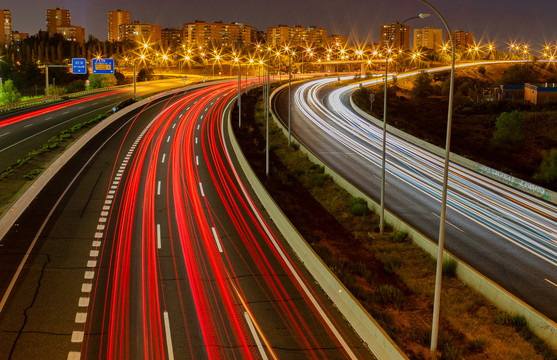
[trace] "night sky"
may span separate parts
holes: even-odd
[[[75,0],[20,0],[11,2],[3,1],[3,6],[12,11],[13,30],[34,34],[40,29],[46,29],[45,13],[47,8],[62,7],[70,10],[73,25],[85,26],[86,36],[91,34],[102,40],[107,39],[107,11],[119,9],[131,11],[131,19],[154,23],[166,27],[182,28],[182,24],[196,20],[232,22],[242,22],[263,30],[279,24],[326,27],[329,35],[336,33],[347,36],[357,42],[371,41],[378,42],[380,25],[408,18],[422,12],[431,12],[428,7],[418,0],[239,0],[97,0],[93,1]],[[512,41],[527,42],[534,46],[557,42],[557,0],[429,0],[446,18],[451,28],[474,32],[475,41],[495,41],[501,47]],[[442,23],[433,16],[427,19],[410,21],[411,28],[430,26],[442,28]]]

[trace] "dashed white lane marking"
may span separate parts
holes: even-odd
[[[157,245],[158,249],[161,249],[161,229],[160,224],[157,224],[156,230],[157,240]]]
[[[102,238],[103,237],[103,233],[101,232],[96,232],[94,236],[94,237],[98,239],[98,238]]]
[[[201,129],[200,128],[200,125],[198,123],[197,130]]]
[[[7,132],[5,133],[0,135],[0,137],[1,137],[5,136],[9,134],[9,132]]]
[[[81,307],[88,307],[90,300],[90,298],[88,297],[80,297],[79,299],[78,306]]]
[[[200,191],[202,196],[205,197],[205,195],[203,189],[202,183],[200,181],[199,185]]]
[[[107,195],[107,197],[105,198],[109,199],[113,199],[114,197],[114,195]]]
[[[101,231],[105,229],[105,225],[97,225],[97,230]]]
[[[72,351],[70,352],[69,352],[67,360],[80,360],[81,356],[81,353],[79,352]]]
[[[105,204],[107,205],[111,205],[112,204],[112,200],[108,198],[108,197],[107,195],[107,200],[105,200]]]
[[[52,116],[50,117],[45,118],[45,120],[49,120],[53,118]]]
[[[557,287],[557,284],[553,282],[548,279],[545,279],[545,281],[546,281],[552,285],[556,287]]]
[[[223,251],[221,243],[215,228],[213,227],[211,227],[212,233],[217,246],[219,251],[220,252],[222,253]]]
[[[86,312],[77,312],[76,315],[75,319],[75,323],[80,324],[84,324],[86,322],[87,314]]]
[[[167,141],[167,143],[170,142],[171,136],[168,136]]]
[[[24,128],[26,128],[31,126],[34,124],[27,124],[29,125],[25,125]]]
[[[264,360],[268,360],[268,358],[262,345],[258,335],[256,331],[252,321],[248,313],[249,312],[244,312],[244,315],[249,328],[256,343],[256,345],[261,355],[261,356]]]
[[[97,263],[97,261],[95,260],[88,260],[87,265],[88,268],[95,268]]]
[[[180,114],[179,117],[180,120],[181,118],[183,115],[184,114]],[[186,109],[187,110],[190,108]]]
[[[199,166],[199,159],[197,155],[196,158],[196,165]]]
[[[176,127],[176,123],[174,123],[172,127],[174,129]]]
[[[83,342],[84,334],[84,332],[82,331],[73,331],[71,339],[72,344],[73,343],[79,343]]]
[[[104,211],[109,210],[110,210],[110,206],[109,205],[105,205],[104,207],[103,205],[103,210],[106,210]]]
[[[92,284],[90,283],[83,283],[82,286],[81,291],[85,293],[90,293],[92,289]]]
[[[168,358],[169,360],[173,360],[174,358],[170,329],[169,318],[168,314],[165,310],[163,314],[164,319],[165,329],[167,344],[168,354]]]
[[[198,138],[196,136],[195,138],[195,144],[199,143],[198,142]]]
[[[100,247],[101,243],[101,241],[100,241],[96,240],[98,241],[93,241],[92,246],[93,247]]]
[[[90,253],[90,257],[96,258],[97,256],[98,258],[99,252],[98,250],[97,250],[91,250]]]
[[[160,195],[161,187],[161,181],[158,181],[157,190],[157,195]]]
[[[200,118],[200,119],[204,119],[203,118],[204,115],[201,115]]]
[[[162,161],[160,162],[164,163],[166,158],[166,154],[164,153],[162,157]]]
[[[69,112],[70,111],[67,111],[63,112],[63,114],[68,114]]]
[[[108,216],[108,212],[106,211],[102,211],[101,214],[101,216],[105,216],[104,217]]]

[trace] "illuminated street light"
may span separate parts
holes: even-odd
[[[385,60],[385,68],[384,91],[383,131],[382,138],[383,141],[382,146],[382,172],[381,189],[381,193],[380,226],[380,234],[383,234],[384,228],[385,193],[386,161],[386,144],[387,122],[387,96],[388,68],[389,62],[393,60],[388,55]],[[402,25],[408,21],[414,19],[423,19],[432,15],[421,13],[419,15],[411,17],[398,24],[387,39],[387,46],[388,46],[396,31]],[[386,50],[390,53],[391,49]]]

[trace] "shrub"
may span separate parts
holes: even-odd
[[[300,145],[296,142],[292,141],[290,145],[290,147],[294,149],[296,151],[298,151],[300,147]]]
[[[402,265],[402,261],[397,257],[390,257],[385,260],[384,265],[384,269],[389,273],[393,273]]]
[[[13,83],[13,81],[11,80],[6,80],[3,85],[1,90],[0,97],[0,105],[3,105],[19,101],[20,97],[21,99],[21,94]]]
[[[473,352],[477,353],[481,353],[484,352],[487,347],[491,344],[490,340],[483,338],[479,337],[471,340],[468,345],[468,349]]]
[[[462,350],[458,348],[454,345],[452,343],[448,343],[441,349],[442,355],[442,359],[447,360],[456,360],[463,359],[463,357]]]
[[[414,77],[413,82],[412,95],[416,97],[422,97],[428,95],[431,91],[431,81],[429,73],[423,71]]]
[[[443,260],[442,269],[443,275],[450,277],[454,277],[456,274],[457,262],[455,259],[449,258],[451,259],[445,259]]]
[[[518,329],[519,329],[523,328],[526,324],[526,319],[524,316],[517,314],[510,314],[506,312],[502,311],[501,311],[496,315],[495,322],[496,323],[502,325],[509,326],[513,326]]]
[[[33,179],[42,172],[42,169],[36,169],[34,170],[33,170],[24,175],[24,179],[28,180],[32,180]]]
[[[391,234],[391,240],[396,243],[400,243],[404,241],[405,241],[408,236],[408,232],[406,231],[399,231],[397,230]]]
[[[312,183],[314,187],[318,187],[322,186],[325,182],[327,180],[328,176],[324,174],[317,174],[312,176]]]
[[[355,216],[361,216],[365,215],[367,208],[367,202],[362,198],[351,198],[350,203],[349,205],[351,214]]]
[[[511,149],[515,148],[519,143],[525,139],[524,129],[524,116],[522,112],[516,110],[511,112],[504,112],[496,119],[496,130],[492,139],[492,144],[497,147],[501,147]]]
[[[108,87],[115,86],[117,83],[116,77],[112,74],[90,74],[89,77],[90,84],[89,85],[89,89],[95,89]]]
[[[543,152],[543,159],[537,172],[534,176],[535,179],[540,180],[550,185],[555,182],[557,182],[557,148],[553,148],[548,152]]]
[[[403,292],[399,289],[392,285],[388,284],[386,285],[382,285],[378,288],[374,294],[374,298],[376,302],[384,304],[389,304],[397,309],[404,303],[405,299]]]

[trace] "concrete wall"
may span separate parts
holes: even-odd
[[[231,125],[230,112],[227,119],[228,131],[233,150],[248,181],[279,230],[295,253],[349,323],[378,359],[385,360],[407,359],[406,355],[400,349],[330,270],[302,237],[274,201],[261,183],[244,156],[233,133]]]
[[[469,265],[446,250],[443,255],[443,259],[454,259],[457,263],[456,275],[469,286],[483,295],[501,309],[513,314],[523,315],[533,332],[557,350],[557,324],[477,271]],[[391,212],[385,209],[385,221],[389,223],[396,229],[402,231],[407,231],[413,242],[430,254],[433,258],[437,259],[437,243],[433,241]],[[369,209],[378,212],[381,206],[329,167],[300,144],[300,150],[307,154],[312,161],[325,167],[325,173],[330,175],[337,184],[345,189],[353,196],[366,199]],[[470,160],[451,153],[451,160],[455,161],[452,156],[459,157],[462,163],[476,164]],[[424,144],[426,149],[432,147],[432,145],[414,137],[417,145]],[[287,132],[273,112],[273,119],[282,130]],[[397,135],[403,132],[392,127],[389,131]],[[273,92],[272,97],[284,87],[280,87]],[[437,148],[444,153],[443,149]]]

